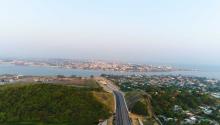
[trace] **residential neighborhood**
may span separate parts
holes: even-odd
[[[201,77],[185,76],[178,75],[176,76],[172,75],[162,76],[150,76],[140,75],[124,76],[104,75],[103,73],[102,77],[103,76],[116,83],[123,91],[128,93],[136,91],[136,93],[143,92],[151,96],[153,105],[152,105],[155,113],[162,123],[170,125],[180,124],[181,125],[195,125],[199,124],[215,125],[219,125],[220,119],[220,104],[219,91],[220,81],[214,79],[210,79]]]

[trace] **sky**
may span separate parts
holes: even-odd
[[[220,65],[220,60],[219,56],[220,52],[220,0],[127,0],[0,0],[0,57],[38,58],[62,58],[85,59],[95,59],[112,60],[132,62],[141,62],[183,64],[193,64],[216,65]]]

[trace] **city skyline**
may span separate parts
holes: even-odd
[[[207,1],[203,0],[190,1],[190,0],[178,2],[173,0],[152,2],[153,1],[145,1],[141,0],[137,1],[103,1],[97,0],[92,2],[84,0],[82,1],[74,1],[66,0],[62,1],[42,0],[35,1],[33,0],[29,1],[25,0],[18,1],[14,0],[0,1],[0,45],[0,57],[38,58],[59,58],[116,60],[130,62],[143,62],[164,63],[218,65],[220,64],[219,55],[220,51],[219,46],[220,34],[220,20],[219,11],[220,1],[216,0]]]

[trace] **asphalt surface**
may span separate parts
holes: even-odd
[[[120,91],[113,91],[114,94],[116,99],[116,125],[131,125],[130,118],[129,119],[128,108],[127,110],[126,104],[124,98],[124,97]]]

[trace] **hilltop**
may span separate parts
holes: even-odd
[[[59,84],[14,84],[12,85],[6,85],[0,86],[0,123],[4,125],[14,124],[15,125],[40,125],[38,124],[47,125],[55,124],[64,125],[91,125],[98,124],[99,119],[106,119],[112,114],[112,109],[106,103],[102,98],[107,98],[112,95],[103,91],[99,88],[84,88],[80,87],[66,86]]]

